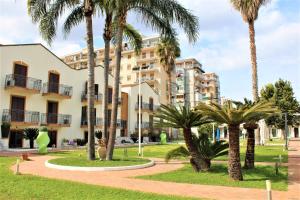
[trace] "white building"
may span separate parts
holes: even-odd
[[[153,126],[153,116],[154,112],[159,106],[160,105],[159,100],[159,96],[157,92],[146,82],[142,82],[141,85],[141,127],[142,133],[143,135],[147,135],[157,131]],[[128,117],[128,131],[128,137],[132,134],[137,134],[138,132],[138,117],[139,109],[139,88],[138,84],[134,85],[125,87],[122,87],[122,92],[124,92],[128,94]]]
[[[72,69],[55,55],[41,44],[29,44],[25,45],[0,45],[0,117],[1,123],[11,123],[11,131],[8,136],[0,132],[0,146],[7,148],[15,148],[28,147],[29,142],[24,140],[21,131],[28,127],[33,127],[37,128],[44,126],[49,129],[50,142],[49,146],[53,145],[60,147],[63,139],[87,138],[86,89],[86,82],[88,75],[86,69],[78,70]],[[96,101],[95,105],[97,121],[96,124],[96,129],[101,129],[102,125],[102,115],[103,67],[95,67],[95,83]],[[119,117],[118,123],[117,138],[120,134],[120,129],[126,128]],[[111,100],[112,89],[110,89],[109,99]],[[109,85],[112,85],[112,76],[109,80]],[[119,108],[119,114],[121,113]]]

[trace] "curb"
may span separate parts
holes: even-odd
[[[140,165],[125,166],[111,167],[86,167],[70,166],[66,166],[53,164],[48,162],[50,160],[46,160],[45,162],[45,166],[48,168],[56,169],[60,170],[73,171],[83,171],[87,172],[100,171],[117,171],[130,170],[141,169],[151,167],[155,165],[155,163],[152,159],[149,163],[147,163]]]

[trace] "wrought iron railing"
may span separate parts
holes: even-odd
[[[100,93],[96,94],[95,95],[95,101],[101,101],[103,97],[104,96]],[[87,101],[87,96],[88,98],[87,92],[84,91],[81,96],[81,101],[84,102],[82,101]]]
[[[95,125],[98,126],[102,126],[103,124],[103,119],[101,118],[96,118],[96,120]],[[82,118],[81,121],[81,126],[87,126],[88,125],[88,121],[87,118]]]
[[[142,122],[141,124],[141,128],[144,128],[142,129],[147,128],[152,128],[153,127],[153,123],[147,122]],[[139,128],[139,122],[136,122],[135,124],[135,128]]]
[[[156,110],[160,107],[156,105],[143,102],[141,104],[141,109],[144,110],[156,111]],[[138,101],[135,105],[135,110],[138,110],[139,106]]]
[[[32,123],[39,123],[40,117],[40,113],[35,111],[29,111],[13,109],[9,110],[10,109],[4,109],[2,115],[2,122],[15,122]]]
[[[13,86],[25,88],[29,89],[36,90],[40,91],[41,89],[42,81],[38,79],[33,78],[21,75],[13,74],[9,74],[11,75],[6,75],[5,83],[5,87],[11,87]]]
[[[48,83],[44,83],[43,86],[43,90],[42,90],[44,94],[47,93],[55,93],[60,95],[67,96],[71,97],[72,96],[73,88],[72,86],[62,85],[64,84]]]
[[[61,125],[70,126],[72,120],[72,116],[70,115],[64,114],[48,113],[44,113],[42,114],[41,115],[41,124],[44,125],[53,124],[57,125]]]

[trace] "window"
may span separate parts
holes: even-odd
[[[128,64],[127,66],[127,70],[131,70],[131,64]]]
[[[150,53],[150,57],[154,57],[154,51],[151,51]]]
[[[128,59],[131,59],[131,55],[132,54],[128,55]]]
[[[127,77],[127,81],[130,81],[131,80],[131,76],[129,74]]]
[[[142,53],[142,57],[143,59],[146,58],[146,53]]]

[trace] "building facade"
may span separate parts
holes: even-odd
[[[203,101],[207,103],[212,102],[212,101],[217,103],[219,104],[221,103],[220,88],[219,76],[215,73],[204,73],[203,76],[202,83],[202,87]]]
[[[10,124],[10,134],[8,135],[1,131],[0,134],[0,142],[2,147],[7,148],[17,148],[28,147],[28,142],[23,137],[23,130],[26,128],[32,128],[47,127],[49,132],[50,142],[49,147],[60,147],[62,143],[63,139],[87,139],[87,81],[88,74],[86,69],[77,70],[71,68],[60,59],[41,44],[29,44],[27,45],[0,45],[0,114],[1,124]],[[96,121],[96,130],[102,128],[103,107],[102,102],[103,84],[102,79],[104,71],[102,67],[95,67],[95,99]],[[123,129],[126,129],[126,124],[121,119],[121,105],[119,111],[117,137],[119,136]],[[113,80],[110,75],[109,80],[110,89],[109,100],[111,104],[112,88]],[[112,109],[110,104],[109,109]]]
[[[143,47],[141,51],[140,55],[137,55],[129,44],[124,43],[122,54],[122,59],[120,73],[120,77],[121,85],[125,87],[137,84],[139,80],[139,71],[133,69],[137,67],[141,67],[141,76],[142,82],[146,82],[159,94],[159,98],[160,102],[164,104],[168,103],[168,75],[164,67],[160,64],[160,60],[156,52],[157,45],[160,41],[160,37],[150,37],[143,39]],[[85,48],[81,51],[66,56],[62,59],[72,68],[77,69],[87,68],[87,52]],[[104,48],[100,48],[95,50],[96,56],[96,65],[104,65]],[[110,71],[113,75],[113,70],[115,66],[115,47],[112,46],[110,52]]]

